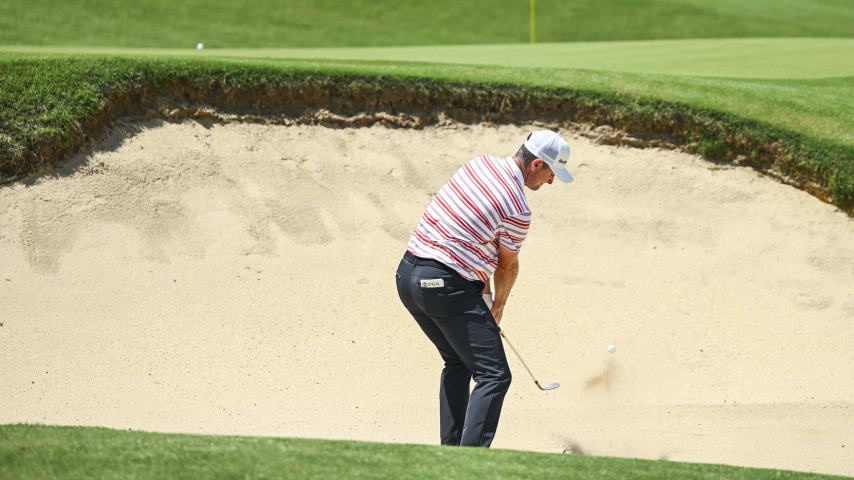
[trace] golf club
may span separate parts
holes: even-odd
[[[559,383],[551,383],[543,387],[539,383],[518,352],[506,336],[502,330],[500,334],[504,339],[525,368],[533,380],[536,385],[539,389],[544,391],[556,389],[560,386]]]

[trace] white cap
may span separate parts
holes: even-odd
[[[573,181],[573,177],[566,168],[566,165],[570,156],[570,148],[568,144],[558,133],[548,130],[539,130],[530,134],[524,144],[525,148],[536,157],[542,159],[562,182],[569,183]]]

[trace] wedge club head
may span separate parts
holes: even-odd
[[[515,348],[506,336],[502,330],[500,334],[504,339],[525,368],[528,373],[531,377],[538,388],[543,391],[553,390],[559,387],[559,383],[551,383],[545,386],[540,385],[540,384],[526,364]]]

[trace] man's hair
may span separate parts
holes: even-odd
[[[521,160],[523,164],[523,168],[527,169],[530,163],[537,157],[528,150],[523,144],[517,152],[515,156]]]

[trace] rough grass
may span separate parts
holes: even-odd
[[[115,0],[5,0],[0,3],[0,45],[60,45],[126,47],[194,47],[198,41],[215,48],[230,47],[244,48],[512,43],[529,41],[529,0],[503,0],[477,1],[441,0],[406,2],[391,0],[252,0],[150,0],[134,2]],[[641,2],[625,0],[537,0],[537,42],[548,42],[700,38],[795,37],[853,37],[854,8],[849,0],[714,0],[645,0]]]
[[[810,182],[827,187],[836,204],[847,206],[854,202],[854,99],[850,79],[827,79],[794,81],[740,80],[714,81],[706,78],[622,73],[381,62],[238,59],[205,59],[176,57],[44,56],[0,54],[0,143],[0,171],[7,179],[33,170],[78,148],[119,114],[140,114],[140,96],[157,97],[180,103],[191,96],[194,102],[227,109],[298,115],[307,110],[325,108],[347,115],[362,110],[390,109],[394,113],[421,109],[427,113],[443,109],[462,121],[497,121],[546,120],[558,123],[576,121],[613,125],[639,135],[664,135],[699,152],[708,152],[719,160],[737,160],[763,168],[773,166],[803,186]],[[702,142],[723,141],[727,149],[710,149]],[[293,89],[311,89],[311,99]]]
[[[804,480],[841,478],[808,473],[699,464],[537,453],[516,451],[343,441],[253,437],[225,437],[147,433],[84,427],[56,427],[25,425],[2,425],[0,429],[0,478],[13,478],[21,480],[51,478],[76,479],[195,479],[199,478],[378,479],[389,478],[448,479],[490,478],[495,479],[534,479],[555,478],[579,480],[600,479],[758,480],[773,479]]]

